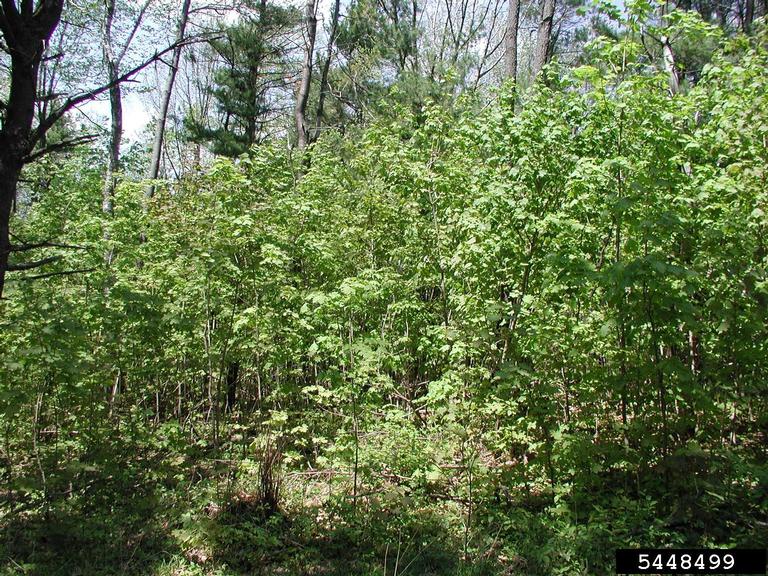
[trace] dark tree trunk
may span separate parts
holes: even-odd
[[[239,377],[240,366],[239,362],[230,362],[227,368],[226,382],[227,390],[226,406],[225,408],[226,412],[232,412],[237,401],[237,388]]]
[[[7,270],[10,251],[10,240],[9,229],[10,217],[14,201],[19,170],[9,166],[6,158],[0,158],[0,297],[2,297],[5,281],[5,275]],[[0,140],[0,146],[4,150],[3,142]]]
[[[417,30],[418,20],[418,0],[412,0],[411,29],[411,53],[414,71],[418,72],[420,67],[419,64],[418,35],[414,32]]]
[[[712,18],[712,12],[713,4],[708,0],[701,0],[694,5],[696,9],[702,18],[705,22],[710,22]]]
[[[755,5],[755,0],[746,0],[745,7],[745,14],[743,24],[743,31],[746,33],[750,33],[754,19]]]
[[[725,29],[727,24],[727,18],[730,5],[727,0],[715,0],[715,10],[718,20],[720,27]]]
[[[17,11],[15,2],[3,2],[0,8],[0,31],[11,55],[11,72],[9,96],[5,108],[2,112],[2,122],[0,132],[0,299],[3,293],[11,248],[10,237],[10,217],[15,204],[17,184],[27,155],[31,152],[36,142],[32,132],[37,96],[38,73],[46,42],[52,34],[60,18],[64,0],[50,0],[34,11],[28,10]]]

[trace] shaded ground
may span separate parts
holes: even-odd
[[[425,509],[405,510],[386,503],[354,510],[345,500],[323,506],[303,507],[268,514],[250,492],[232,489],[221,470],[194,468],[182,459],[166,459],[157,455],[133,463],[96,457],[86,465],[81,465],[76,484],[82,489],[44,503],[28,499],[15,502],[12,513],[5,502],[0,539],[0,574],[25,574],[39,576],[155,575],[162,576],[213,575],[301,575],[486,574],[499,573],[499,566],[480,557],[470,564],[462,561],[462,543],[439,513]]]
[[[76,476],[49,474],[52,497],[46,502],[32,497],[18,498],[11,513],[5,501],[0,526],[0,575],[71,576],[146,575],[163,576],[431,576],[496,576],[518,574],[611,574],[613,550],[617,547],[648,546],[761,546],[768,541],[768,525],[759,517],[768,489],[765,467],[753,466],[742,485],[734,483],[730,464],[724,460],[680,459],[667,461],[674,471],[652,470],[636,483],[616,472],[605,473],[602,484],[584,482],[565,503],[548,492],[521,494],[477,493],[470,531],[465,531],[466,503],[442,500],[428,494],[411,494],[394,484],[361,497],[356,509],[343,489],[337,497],[323,498],[307,492],[307,486],[285,486],[282,510],[268,514],[257,495],[256,485],[246,477],[235,481],[224,460],[157,453],[150,455],[127,446],[90,455],[85,463],[78,463]],[[144,454],[129,461],[111,459],[120,454]]]

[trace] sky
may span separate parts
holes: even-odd
[[[140,139],[148,124],[152,121],[153,113],[152,107],[147,97],[135,92],[123,92],[123,125],[124,129],[123,136],[125,144]],[[100,126],[106,129],[109,124],[110,111],[108,98],[103,94],[99,99],[90,102],[80,107],[81,111],[85,115],[78,120],[87,123],[95,122]],[[322,38],[325,21],[330,15],[332,0],[318,0],[318,36]],[[302,4],[297,0],[277,0],[278,4],[298,6]],[[233,11],[230,17],[226,17],[225,21],[233,20],[236,16]],[[161,70],[160,74],[164,76],[166,70]],[[342,0],[342,5],[346,4],[346,0]],[[140,74],[137,79],[142,80]],[[318,46],[321,41],[318,37]]]
[[[147,108],[146,103],[142,101],[141,95],[134,93],[129,93],[123,96],[123,117],[124,131],[123,135],[126,142],[138,140],[142,132],[151,120],[151,114]],[[108,126],[110,112],[109,101],[106,99],[92,101],[82,106],[81,110],[91,121],[95,122],[104,127]],[[84,118],[83,121],[88,122]]]

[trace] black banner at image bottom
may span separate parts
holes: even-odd
[[[766,574],[766,549],[617,549],[616,554],[616,574]]]

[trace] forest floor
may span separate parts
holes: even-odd
[[[225,459],[191,467],[181,458],[158,453],[138,459],[116,460],[105,453],[102,461],[79,466],[80,489],[50,492],[47,503],[22,499],[15,503],[13,512],[0,519],[2,533],[0,574],[58,576],[134,574],[164,576],[319,575],[476,575],[505,573],[510,563],[492,557],[493,546],[483,556],[465,559],[461,507],[448,503],[426,506],[409,500],[396,485],[372,494],[361,494],[355,507],[350,494],[328,495],[328,484],[320,476],[286,475],[282,488],[283,498],[279,510],[267,514],[255,494],[235,487]]]
[[[6,491],[5,516],[0,518],[0,575],[72,576],[121,575],[184,576],[355,576],[497,576],[517,574],[610,574],[613,551],[617,546],[715,544],[759,546],[768,540],[768,525],[749,513],[760,490],[758,486],[738,488],[729,498],[708,499],[706,491],[686,497],[691,477],[680,474],[680,484],[668,486],[673,504],[662,517],[654,499],[628,497],[621,479],[605,477],[604,487],[591,489],[597,506],[580,520],[557,504],[551,493],[477,494],[470,510],[465,499],[441,493],[416,493],[389,479],[374,487],[361,484],[354,499],[350,475],[343,471],[293,471],[279,475],[281,499],[276,511],[267,512],[261,496],[260,473],[244,471],[243,461],[201,453],[191,455],[127,444],[91,452],[87,457],[65,465],[58,476],[48,474],[46,499],[29,497],[36,492],[15,492],[10,513]],[[739,541],[728,542],[730,526],[742,534]]]

